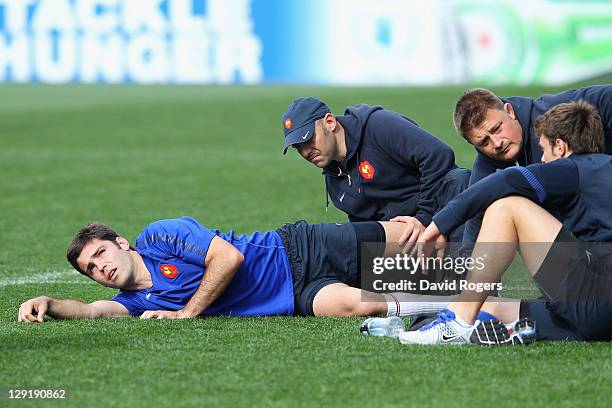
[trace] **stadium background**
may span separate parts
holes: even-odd
[[[105,221],[132,240],[146,222],[189,214],[209,226],[246,232],[270,229],[302,217],[311,222],[345,221],[345,215],[332,208],[325,213],[323,181],[318,171],[294,154],[281,155],[280,115],[295,96],[318,95],[338,114],[347,105],[362,102],[378,104],[406,114],[454,147],[459,165],[470,166],[475,152],[455,134],[450,120],[454,102],[468,86],[489,86],[499,94],[536,96],[577,86],[609,82],[612,69],[612,4],[608,1],[530,1],[528,5],[507,1],[328,1],[234,0],[228,1],[0,0],[0,192],[0,238],[0,385],[2,405],[20,405],[6,399],[8,388],[66,388],[69,400],[52,403],[61,406],[228,405],[232,406],[375,405],[475,406],[506,405],[602,406],[608,404],[611,354],[609,344],[538,344],[524,349],[404,348],[392,340],[362,338],[356,331],[361,319],[245,318],[216,318],[188,321],[102,320],[25,325],[15,323],[19,303],[41,294],[90,300],[112,297],[114,291],[96,286],[70,269],[63,255],[74,230],[93,220]]]

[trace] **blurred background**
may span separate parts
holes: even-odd
[[[564,84],[611,73],[612,63],[612,2],[605,0],[532,0],[528,1],[444,0],[414,1],[380,0],[1,0],[0,5],[0,82],[89,83],[145,83],[258,84],[262,83],[352,85],[437,85],[476,82],[483,84]]]

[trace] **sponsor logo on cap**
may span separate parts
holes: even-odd
[[[284,127],[287,129],[291,129],[292,125],[292,121],[291,118],[287,118],[284,122]]]

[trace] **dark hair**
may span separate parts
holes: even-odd
[[[117,246],[116,238],[120,236],[110,227],[107,225],[99,223],[90,223],[77,232],[71,242],[67,251],[67,259],[74,268],[82,274],[88,276],[84,271],[80,269],[77,263],[77,259],[80,255],[85,245],[94,239],[106,240],[114,242]]]
[[[499,97],[489,90],[484,88],[474,88],[466,91],[460,99],[456,103],[453,114],[453,121],[456,131],[465,139],[471,143],[468,137],[468,132],[482,124],[485,119],[488,109],[494,109],[503,110],[503,103]]]
[[[555,106],[544,113],[536,120],[535,129],[538,136],[544,136],[552,145],[556,139],[560,139],[566,142],[573,153],[600,153],[604,151],[604,138],[603,125],[600,117],[595,107],[585,101],[581,100],[576,102],[564,103]]]

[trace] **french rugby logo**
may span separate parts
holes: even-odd
[[[176,266],[171,264],[163,264],[161,265],[160,266],[160,270],[163,276],[167,278],[172,279],[176,277],[179,273],[179,272]]]
[[[375,172],[375,168],[368,161],[364,161],[359,164],[359,171],[361,175],[364,179],[370,180],[374,178]]]

